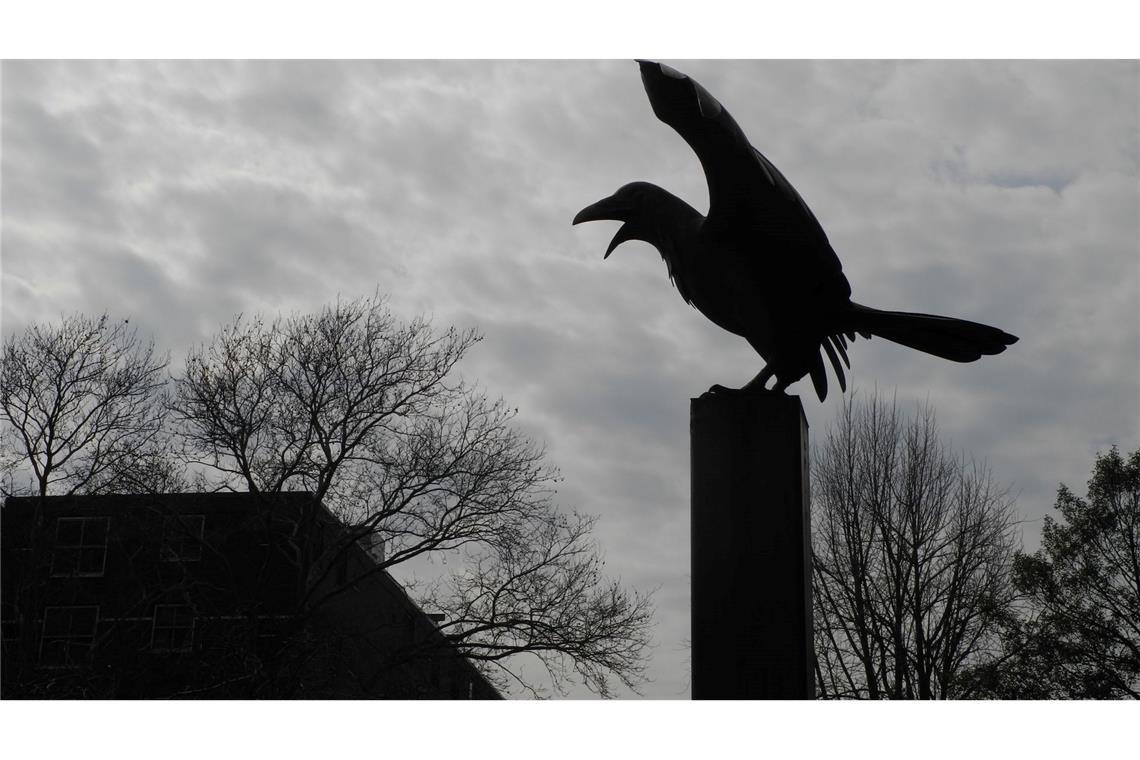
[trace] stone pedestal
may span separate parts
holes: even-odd
[[[706,395],[691,401],[692,641],[692,699],[814,699],[809,499],[808,428],[799,397],[773,393],[756,396]]]

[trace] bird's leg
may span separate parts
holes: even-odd
[[[756,394],[769,392],[765,387],[767,383],[774,375],[774,370],[769,363],[751,380],[742,387],[737,389],[726,387],[718,384],[711,387],[707,393],[720,394]],[[772,392],[783,392],[786,388],[786,384],[781,385],[778,381]]]
[[[764,368],[751,380],[747,384],[740,389],[745,392],[760,392],[766,390],[765,386],[770,378],[775,374],[770,364],[766,364]]]

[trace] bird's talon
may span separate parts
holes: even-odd
[[[715,384],[708,389],[707,394],[722,395],[729,395],[742,393],[740,389],[729,388],[719,384]]]

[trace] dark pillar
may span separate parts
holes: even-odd
[[[798,397],[775,393],[753,396],[706,394],[691,401],[692,699],[814,699],[811,600],[811,567],[808,480],[808,426]]]

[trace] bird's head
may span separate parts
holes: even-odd
[[[573,219],[573,224],[591,221],[612,220],[624,222],[611,241],[603,258],[607,258],[618,245],[629,240],[640,240],[654,245],[665,255],[663,247],[668,237],[664,232],[670,221],[677,220],[677,204],[688,205],[660,187],[647,182],[632,182],[621,187],[612,195],[582,209]]]

